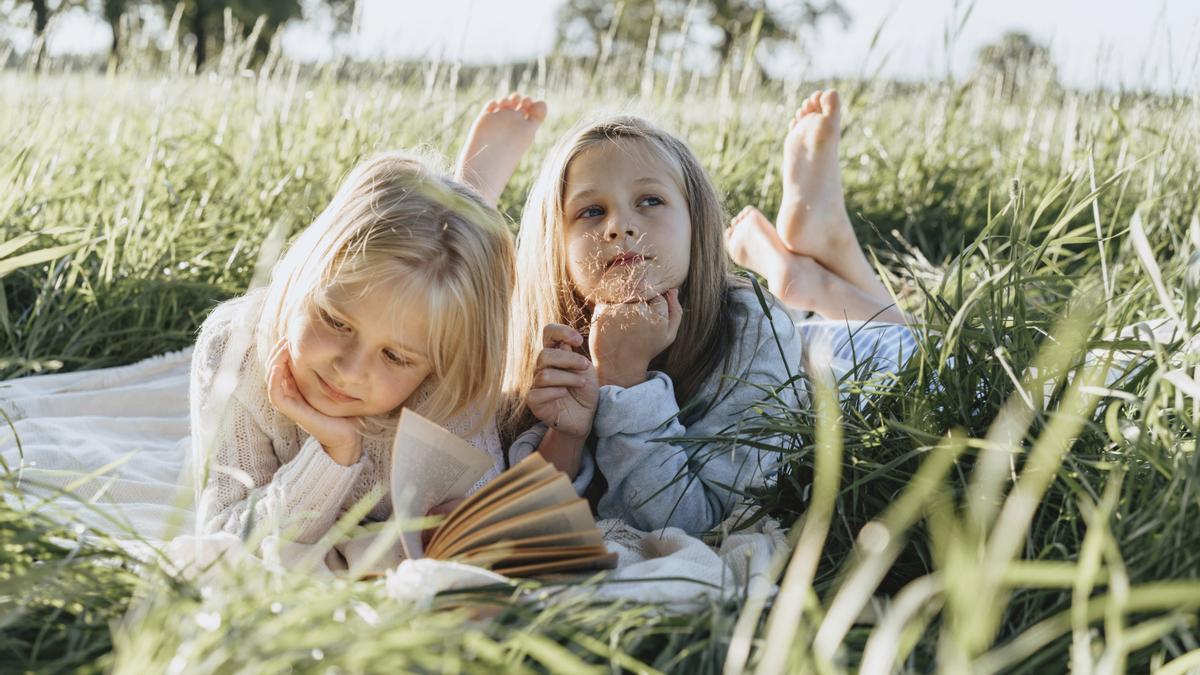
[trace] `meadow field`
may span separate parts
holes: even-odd
[[[771,214],[778,206],[780,145],[789,115],[814,87],[837,86],[847,106],[842,152],[848,203],[857,230],[904,307],[923,323],[921,350],[895,378],[865,386],[848,380],[840,403],[816,382],[813,408],[781,411],[744,435],[785,440],[779,480],[754,496],[769,514],[789,527],[795,554],[779,563],[780,594],[773,599],[746,595],[680,616],[641,603],[516,602],[513,588],[452,594],[425,608],[390,601],[379,583],[261,572],[197,583],[135,560],[112,541],[63,521],[4,481],[0,515],[0,661],[14,671],[147,673],[588,672],[1161,672],[1200,670],[1200,469],[1200,355],[1186,347],[1200,326],[1200,118],[1195,97],[1119,91],[1074,92],[1038,81],[1010,96],[992,79],[899,84],[869,78],[836,82],[763,82],[730,68],[709,76],[641,70],[630,64],[547,60],[525,66],[465,69],[449,64],[296,66],[273,55],[257,67],[233,49],[200,76],[170,62],[116,73],[0,70],[0,378],[111,366],[186,347],[211,307],[261,281],[283,241],[312,221],[355,160],[376,150],[418,147],[451,159],[482,102],[517,89],[547,99],[551,115],[500,203],[516,229],[524,195],[549,144],[579,118],[604,109],[640,112],[679,134],[697,151],[733,213],[750,203]],[[1171,335],[1146,342],[1136,325],[1163,319]],[[1113,374],[1107,356],[1125,348],[1136,363]]]

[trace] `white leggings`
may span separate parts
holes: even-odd
[[[801,338],[804,368],[809,372],[825,367],[830,368],[835,379],[839,381],[848,374],[854,380],[865,380],[899,370],[916,348],[916,339],[911,329],[904,325],[876,322],[810,319],[797,321],[796,326]]]

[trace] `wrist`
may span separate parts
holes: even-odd
[[[600,386],[613,385],[627,388],[645,382],[647,378],[648,364],[638,364],[631,366],[606,368],[597,363],[597,375]]]
[[[581,434],[564,431],[556,428],[551,427],[547,429],[546,438],[554,442],[562,447],[577,448],[582,448],[590,432],[586,432]]]
[[[328,444],[322,443],[322,449],[337,463],[344,466],[350,466],[356,463],[360,458],[362,451],[362,446],[360,438],[349,442],[340,444]]]
[[[587,435],[570,434],[551,428],[547,430],[537,450],[546,460],[551,462],[558,470],[562,471],[573,481],[578,474],[581,466],[583,449],[586,442]]]

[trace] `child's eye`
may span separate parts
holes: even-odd
[[[577,214],[576,218],[588,218],[603,216],[603,210],[597,206],[590,206],[583,209]]]
[[[384,356],[391,364],[403,367],[407,367],[411,365],[411,361],[391,350],[384,350]]]
[[[642,198],[638,205],[641,206],[652,206],[661,205],[664,203],[662,199],[656,196],[647,196]]]
[[[349,329],[347,324],[338,320],[325,310],[323,309],[319,309],[319,313],[322,320],[324,322],[336,331],[343,332]]]

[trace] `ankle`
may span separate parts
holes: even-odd
[[[824,299],[829,298],[838,278],[812,257],[795,254],[790,254],[773,269],[773,276],[768,277],[768,284],[772,291],[791,309],[807,311],[820,311]]]

